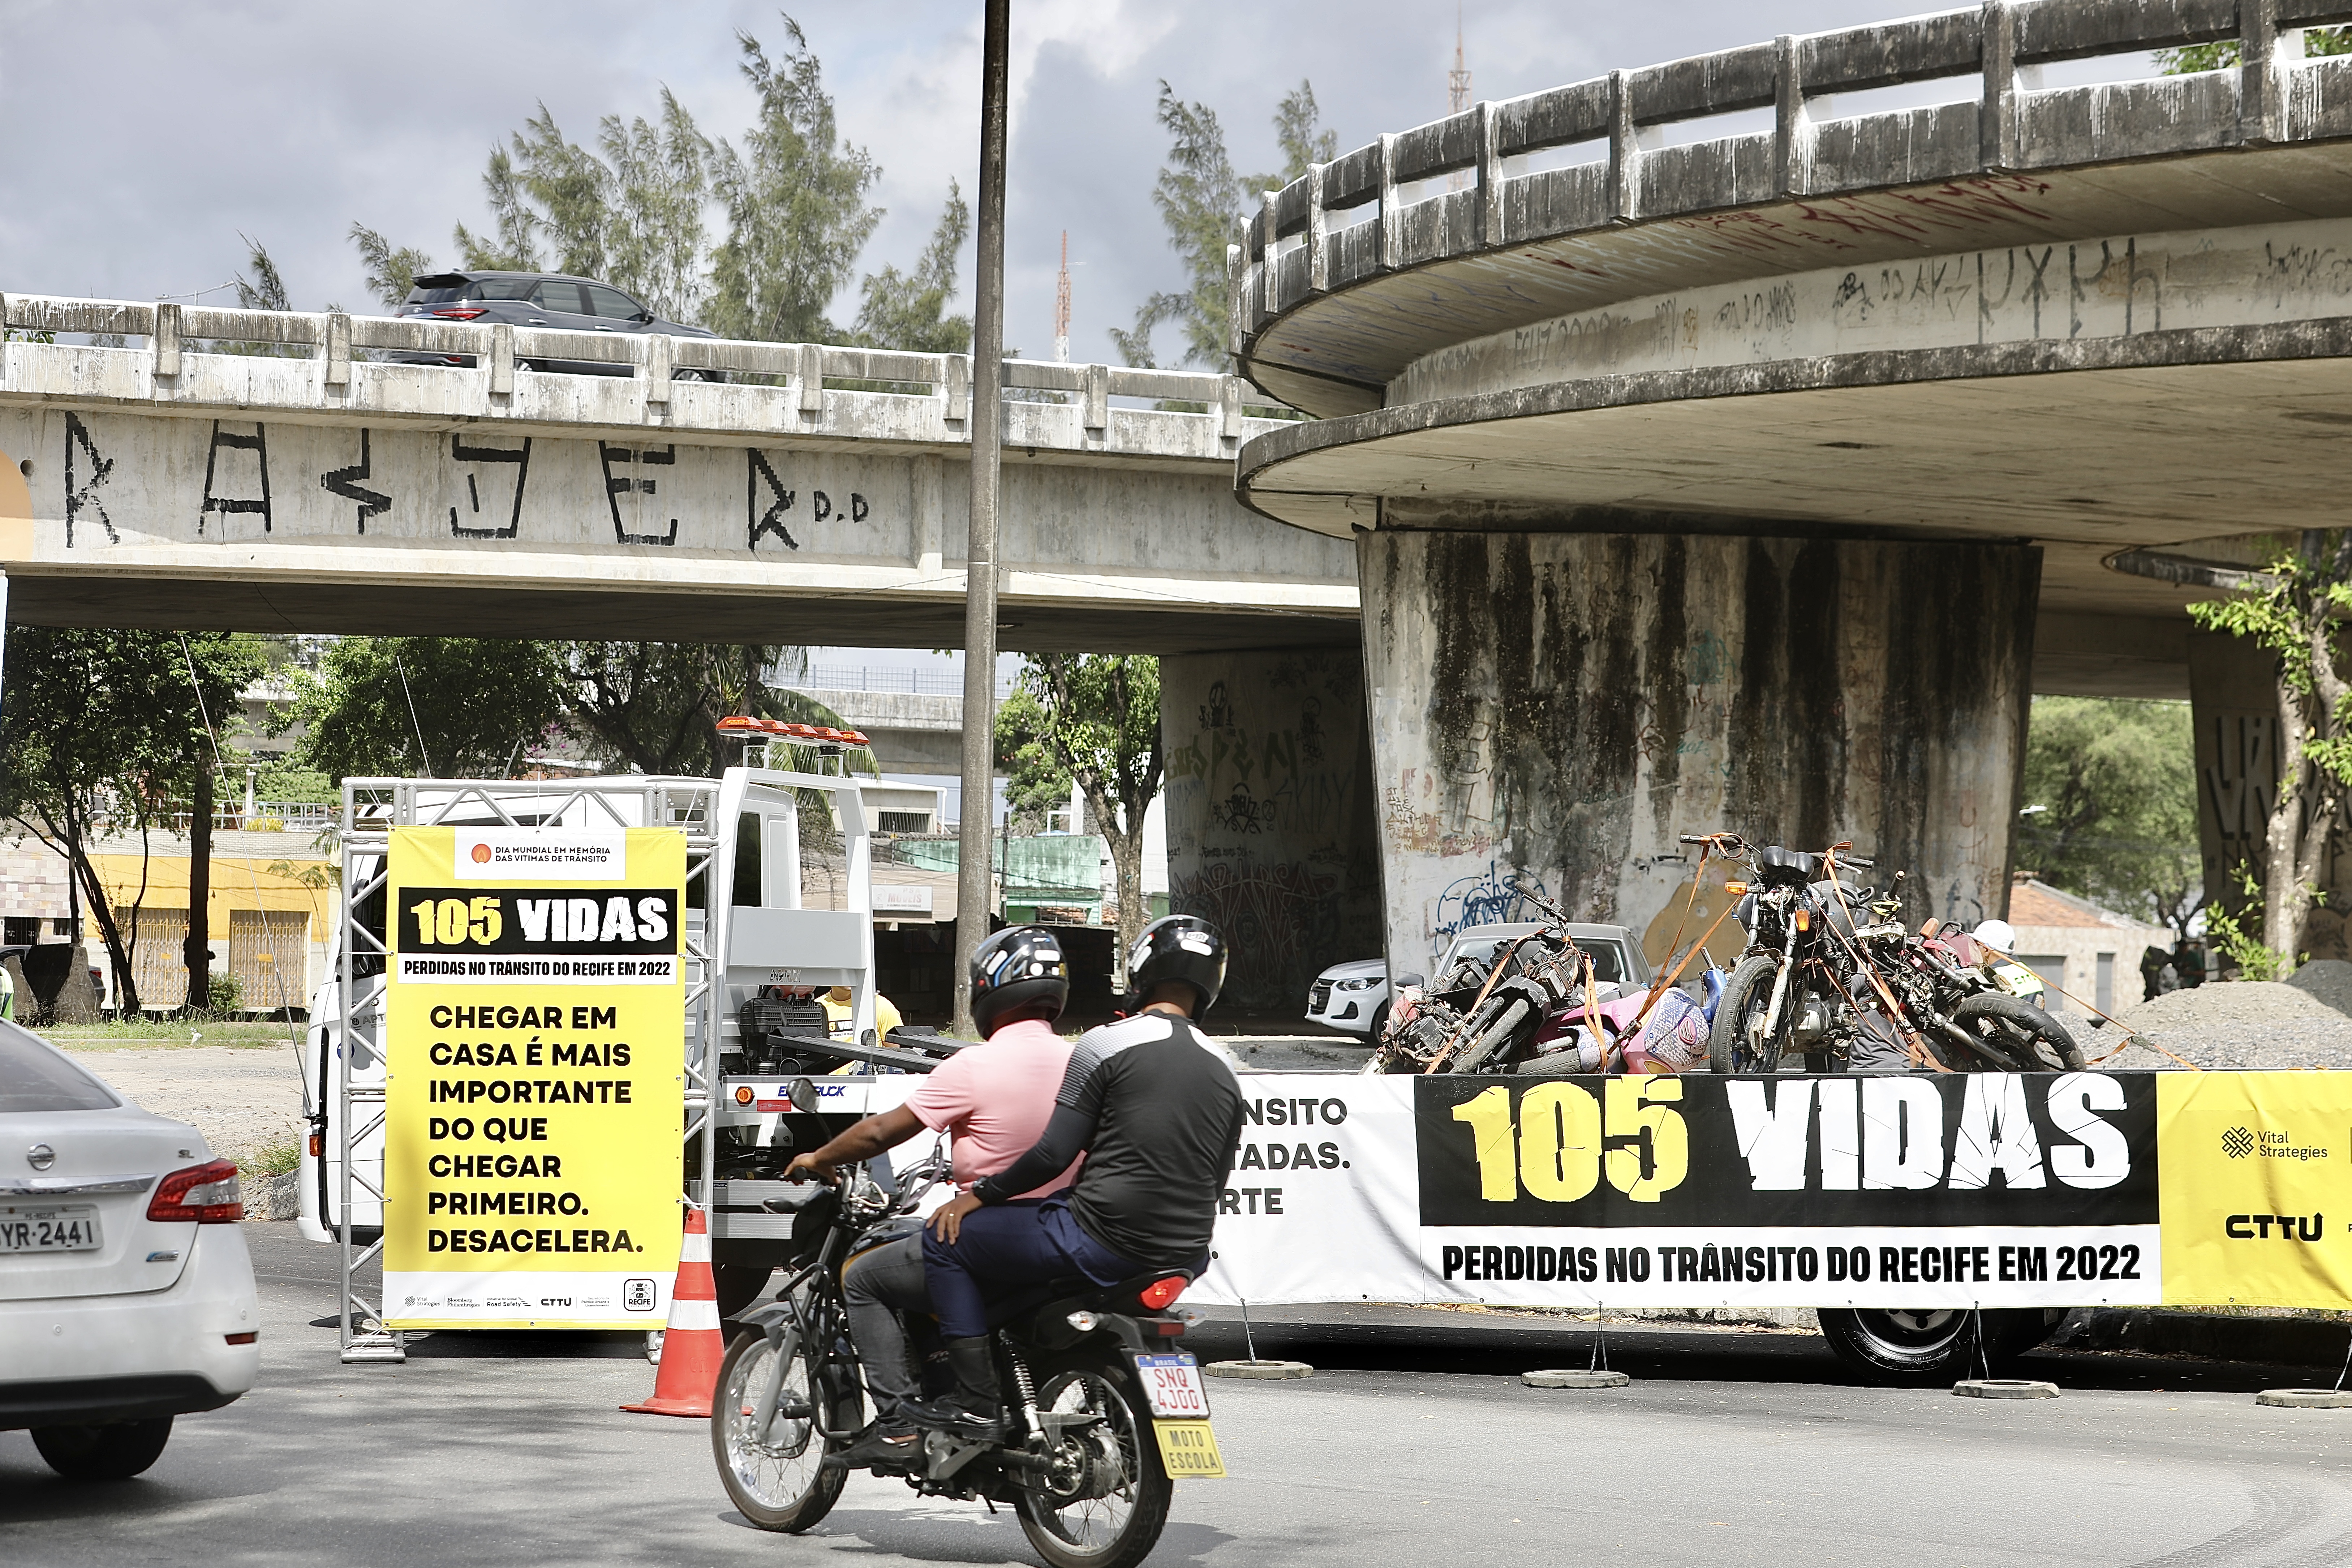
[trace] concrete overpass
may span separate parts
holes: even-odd
[[[9,294],[1,296],[0,447],[25,484],[0,489],[14,616],[34,624],[742,640],[866,646],[950,646],[961,640],[971,367],[967,357],[524,329],[351,316],[213,310]],[[1347,545],[1262,525],[1234,501],[1231,463],[1240,442],[1276,423],[1247,414],[1239,378],[1193,373],[1007,362],[1002,539],[1005,647],[1151,651],[1355,644],[1353,558]],[[543,357],[608,364],[607,375],[543,374],[530,367]],[[391,350],[470,356],[470,366],[383,363]]]
[[[1932,879],[1924,905],[1967,917],[2004,906],[2025,706],[2031,689],[2188,696],[2200,659],[2181,609],[2250,552],[2227,536],[2344,523],[2337,445],[2352,403],[2352,58],[2301,58],[2300,26],[2352,20],[2342,0],[1990,0],[1980,7],[1748,47],[1582,81],[1381,137],[1264,197],[1234,256],[1234,352],[1257,385],[1322,417],[1252,436],[1237,461],[1244,502],[1301,531],[1357,541],[1389,929],[1397,950],[1517,879],[1540,879],[1590,916],[1645,921],[1684,874],[1674,836],[1724,825],[1810,845],[1842,837]],[[2259,693],[2210,660],[2198,685],[2210,857],[2236,858],[2260,791]],[[2147,78],[2152,49],[2235,40],[2242,68],[2045,90],[2046,66],[2116,56],[2116,76]],[[1848,95],[1940,81],[1948,102],[1878,113]]]

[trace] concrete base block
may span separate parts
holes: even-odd
[[[2352,1391],[2309,1389],[2273,1389],[2260,1392],[2255,1398],[2258,1405],[2276,1407],[2332,1409],[2352,1408]]]
[[[1310,1363],[1281,1360],[1229,1360],[1206,1363],[1202,1369],[1207,1376],[1246,1380],[1280,1381],[1306,1379],[1314,1375]]]
[[[1955,1384],[1951,1391],[1955,1395],[1979,1398],[2022,1400],[2054,1399],[2060,1397],[2060,1391],[2054,1384],[2036,1380],[1988,1378],[1966,1380]]]
[[[1627,1386],[1632,1380],[1626,1373],[1611,1370],[1559,1369],[1539,1369],[1522,1374],[1522,1383],[1528,1386],[1542,1388],[1580,1389],[1613,1388]]]

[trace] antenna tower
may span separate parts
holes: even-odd
[[[1071,287],[1067,258],[1067,234],[1066,229],[1061,235],[1061,261],[1058,274],[1055,324],[1055,350],[1056,362],[1066,363],[1069,357],[1069,338],[1071,313]]]
[[[1449,114],[1459,114],[1472,106],[1472,73],[1466,65],[1462,20],[1462,7],[1457,0],[1457,39],[1454,64],[1448,74]],[[1456,192],[1467,188],[1471,179],[1467,171],[1456,171],[1450,176],[1449,188]]]

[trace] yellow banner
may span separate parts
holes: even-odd
[[[661,1327],[666,1320],[681,1241],[685,836],[676,828],[415,827],[392,834],[385,1014],[387,1088],[384,1317],[390,1327]]]
[[[2251,1305],[2341,1309],[2352,1300],[2352,1200],[2347,1200],[2347,1164],[2352,1164],[2352,1072],[2179,1072],[2158,1075],[2158,1094],[2164,1302],[2170,1304]]]

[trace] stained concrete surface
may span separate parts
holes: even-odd
[[[1316,1363],[1308,1383],[1213,1385],[1216,1418],[1233,1480],[1181,1485],[1155,1564],[1360,1563],[1369,1560],[1687,1564],[2170,1568],[2258,1562],[2278,1568],[2335,1568],[2352,1555],[2352,1428],[2340,1413],[2258,1409],[2251,1393],[2308,1372],[2097,1355],[2036,1355],[2025,1373],[2060,1383],[2064,1398],[2029,1405],[1955,1400],[1945,1392],[1856,1389],[1810,1335],[1649,1330],[1611,1334],[1611,1360],[1635,1382],[1601,1394],[1523,1388],[1516,1375],[1532,1365],[1580,1365],[1587,1331],[1497,1316],[1355,1309],[1259,1321],[1258,1351]],[[290,1226],[249,1226],[264,1300],[264,1378],[256,1394],[220,1412],[184,1419],[157,1468],[138,1482],[75,1488],[50,1477],[22,1434],[0,1434],[0,1560],[32,1564],[478,1564],[506,1563],[1035,1563],[1009,1515],[916,1498],[899,1483],[854,1477],[833,1515],[807,1537],[764,1536],[733,1514],[716,1481],[702,1423],[619,1414],[653,1377],[625,1336],[442,1335],[420,1342],[408,1365],[343,1368],[333,1360],[331,1250],[299,1240]],[[1240,1353],[1241,1335],[1217,1324],[1192,1344],[1205,1357]]]

